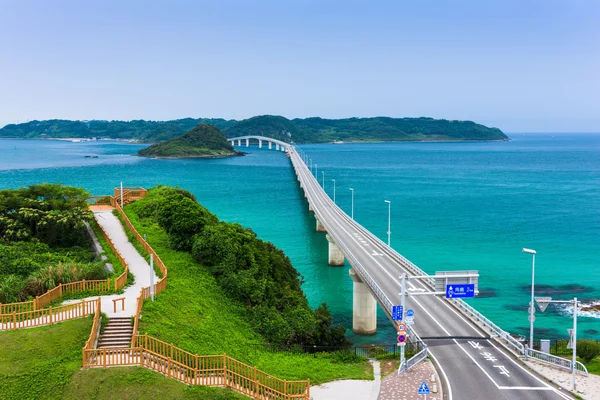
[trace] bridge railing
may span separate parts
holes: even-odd
[[[327,231],[335,240],[338,246],[342,248],[346,257],[350,263],[357,272],[361,278],[367,285],[378,300],[380,304],[389,316],[391,316],[393,304],[384,292],[380,288],[360,262],[354,257],[352,253],[335,234],[332,229],[327,229]],[[418,344],[420,349],[426,347],[424,343],[412,327],[408,326],[407,329],[408,336],[411,342]],[[327,223],[319,211],[315,209],[315,213],[320,217],[320,219],[325,226],[327,228]]]
[[[524,353],[524,346],[509,334],[467,303],[460,299],[455,299],[451,301],[460,309],[469,314],[498,337],[503,340],[521,354]],[[415,275],[428,275],[428,274],[394,249],[389,246],[359,223],[351,219],[347,214],[340,210],[340,215],[349,222],[353,224],[362,233],[378,243],[385,250],[387,254],[396,259],[402,267],[410,271]],[[432,278],[423,280],[433,288],[435,282]],[[330,205],[334,205],[331,199],[327,197]],[[308,170],[305,164],[302,163],[303,166]]]
[[[568,371],[572,371],[572,360],[567,359],[560,357],[547,353],[532,349],[527,347],[525,350],[527,352],[527,356],[536,360],[540,362],[552,365],[564,369]],[[586,367],[580,362],[576,360],[575,368],[576,372],[585,376],[588,376],[588,372]]]

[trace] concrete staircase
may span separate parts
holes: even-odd
[[[130,347],[133,333],[133,326],[131,321],[131,317],[114,317],[109,319],[109,321],[101,335],[98,342],[98,348],[123,348]]]

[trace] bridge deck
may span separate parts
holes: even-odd
[[[429,344],[431,356],[438,365],[441,375],[446,381],[446,399],[468,399],[553,399],[570,398],[545,382],[514,359],[513,355],[505,351],[475,324],[463,315],[446,300],[435,296],[407,296],[406,307],[415,309],[415,322],[414,329],[421,337],[436,337]],[[376,299],[389,316],[392,304],[400,304],[400,276],[402,272],[411,274],[408,261],[404,260],[374,235],[348,216],[328,197],[296,151],[292,148],[290,157],[296,172],[313,210],[355,270],[370,287]],[[419,281],[408,281],[408,291],[433,291],[428,285]],[[468,341],[460,340],[455,337],[471,337]],[[438,340],[445,337],[449,340]]]

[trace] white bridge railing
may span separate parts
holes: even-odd
[[[526,351],[527,352],[526,357],[532,358],[540,362],[552,365],[564,369],[568,371],[572,371],[572,360],[567,359],[529,348],[527,346]],[[582,374],[587,377],[588,373],[587,368],[580,361],[576,361],[575,367],[576,373]]]

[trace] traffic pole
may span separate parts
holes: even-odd
[[[401,279],[401,301],[402,311],[401,320],[404,321],[405,296],[406,294],[406,274],[402,272]],[[406,374],[405,357],[405,345],[402,345],[400,351],[401,349],[400,356],[400,369],[402,373],[402,374]]]
[[[577,337],[577,318],[578,308],[577,303],[578,305],[577,296],[574,299],[574,305],[573,332],[572,337],[573,345],[572,368],[572,391],[575,392],[576,388],[576,351],[577,343],[576,345]]]

